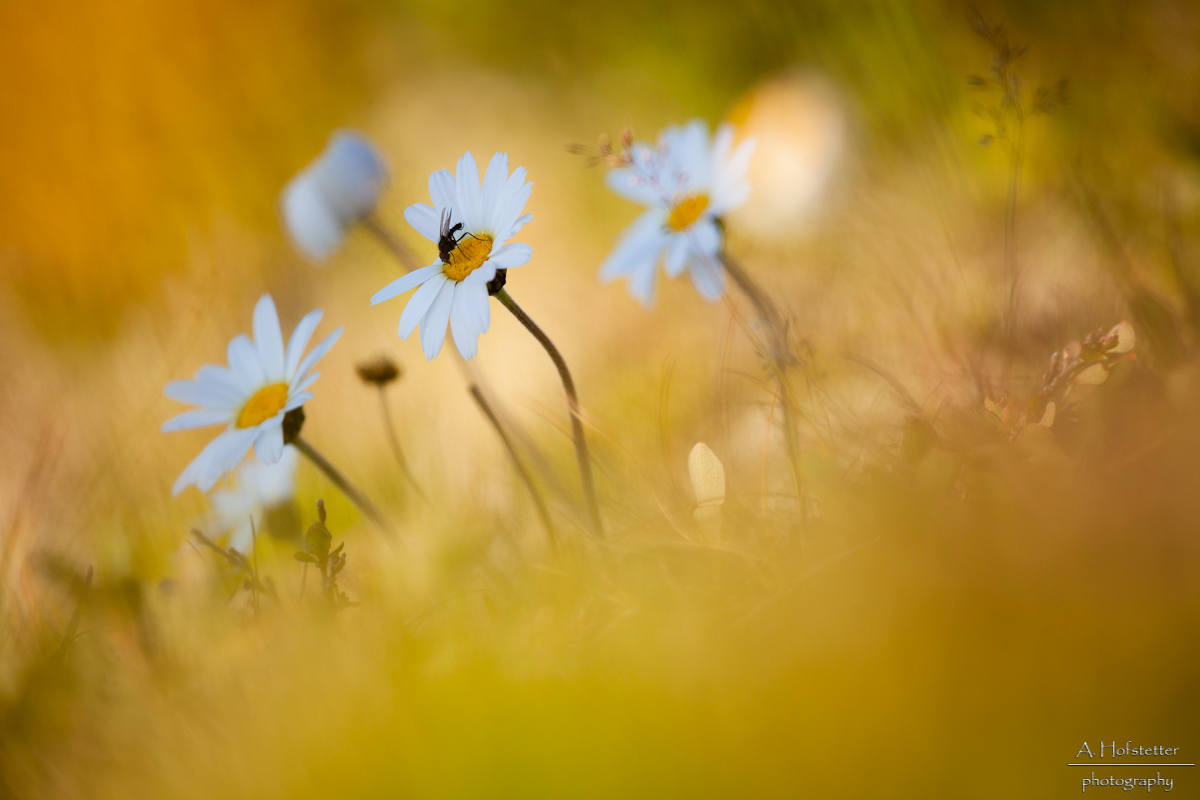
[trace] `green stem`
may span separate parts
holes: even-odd
[[[389,408],[386,399],[386,389],[380,385],[379,392],[383,417],[391,448],[403,474],[424,503],[429,504],[428,498],[416,480],[410,469],[404,456],[394,429]]]
[[[780,388],[780,403],[783,409],[786,447],[792,475],[793,486],[802,520],[804,516],[799,444],[793,417],[795,411],[792,401],[787,369],[792,357],[788,350],[786,331],[782,316],[767,294],[755,283],[740,265],[723,252],[721,258],[727,273],[752,303],[760,316],[767,324],[771,337],[767,350],[767,356]]]
[[[594,485],[592,471],[574,383],[564,359],[549,338],[515,302],[504,288],[500,288],[494,295],[526,328],[544,348],[555,365],[567,396],[573,437],[582,484],[585,503],[594,535],[603,539],[604,531]]]
[[[304,455],[368,517],[372,520],[379,529],[391,538],[398,538],[395,530],[375,505],[360,491],[355,487],[324,457],[298,434],[290,442]]]
[[[471,395],[500,438],[506,449],[519,476],[526,486],[533,499],[539,516],[547,532],[549,540],[553,547],[556,543],[556,533],[546,505],[531,476],[519,457],[515,447],[477,385],[473,384],[468,388]]]

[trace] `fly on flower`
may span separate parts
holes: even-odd
[[[733,148],[734,127],[727,123],[720,126],[710,142],[707,125],[697,119],[685,126],[669,128],[661,135],[657,149],[643,143],[633,143],[624,165],[609,171],[606,181],[613,192],[649,208],[625,232],[620,242],[601,267],[599,277],[604,283],[625,276],[632,296],[648,307],[653,302],[657,265],[661,258],[668,276],[677,277],[686,269],[700,295],[712,303],[720,298],[724,287],[724,275],[720,260],[723,233],[719,223],[721,217],[744,203],[751,189],[745,176],[755,144],[752,138]]]
[[[372,306],[417,288],[401,314],[397,333],[406,340],[419,326],[421,346],[428,361],[440,354],[448,323],[457,349],[464,358],[472,358],[477,353],[477,339],[490,328],[489,283],[500,269],[511,269],[528,263],[533,252],[528,244],[508,242],[533,216],[522,213],[533,186],[525,181],[525,167],[518,167],[509,174],[507,153],[496,153],[491,159],[481,185],[477,164],[469,151],[459,159],[455,175],[444,169],[433,172],[428,182],[432,205],[420,203],[408,207],[403,214],[413,229],[438,246],[438,259],[428,266],[410,272],[377,292],[371,299]]]
[[[284,451],[283,416],[314,397],[308,389],[320,375],[312,369],[343,333],[340,327],[305,355],[304,351],[324,312],[314,309],[299,322],[285,348],[276,308],[270,295],[262,295],[255,308],[253,318],[254,341],[242,333],[229,342],[227,353],[228,367],[208,365],[199,368],[194,379],[169,382],[163,392],[172,399],[200,406],[166,421],[161,428],[163,433],[220,424],[228,426],[183,471],[172,488],[175,495],[191,484],[206,492],[213,487],[222,475],[236,467],[253,446],[257,459],[264,464],[278,463]]]

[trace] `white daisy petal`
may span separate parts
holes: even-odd
[[[532,248],[526,243],[509,243],[495,251],[490,256],[487,262],[498,268],[511,269],[527,264],[532,258]]]
[[[220,436],[218,436],[205,447],[185,468],[178,477],[172,488],[172,495],[177,496],[188,486],[195,485],[199,482],[200,476],[206,469],[213,448]]]
[[[527,213],[516,219],[507,234],[507,239],[510,239],[514,236],[527,224],[532,221],[533,216],[531,213]]]
[[[490,312],[490,296],[485,286],[470,286],[469,293],[472,298],[470,308],[475,312],[475,327],[480,335],[487,332],[490,328],[491,317]]]
[[[484,286],[494,278],[497,270],[496,265],[490,258],[463,279],[462,283]]]
[[[232,444],[236,444],[238,439],[248,430],[251,434],[247,445],[248,449],[256,429],[232,429],[222,433],[213,439],[181,473],[172,488],[172,495],[178,495],[187,486],[196,485],[206,492],[220,476],[221,471],[205,486],[206,479],[214,470],[213,464],[214,460],[224,456]]]
[[[502,206],[497,209],[496,223],[493,230],[499,239],[506,240],[511,237],[516,220],[521,214],[530,196],[533,187],[533,183],[527,183],[517,189],[512,196],[503,202]]]
[[[443,345],[451,311],[453,301],[455,282],[447,280],[442,285],[437,295],[420,324],[420,337],[422,348],[427,360],[431,360],[438,355]]]
[[[720,217],[744,204],[748,198],[751,190],[749,183],[744,181],[740,181],[724,189],[718,194],[714,192],[714,196],[719,198],[718,202],[711,203],[705,213],[705,217]]]
[[[417,203],[406,208],[403,213],[405,220],[421,235],[432,242],[437,243],[440,238],[440,220],[441,214],[432,206],[422,203]]]
[[[257,303],[253,315],[254,340],[267,381],[280,381],[284,379],[284,348],[279,319],[274,302],[269,294],[264,294]]]
[[[244,398],[246,392],[255,387],[247,385],[242,381],[232,371],[225,367],[214,365],[203,365],[196,373],[196,380],[210,385],[216,390],[223,392],[230,408],[240,404]]]
[[[525,184],[526,170],[523,166],[518,166],[507,178],[496,200],[496,204],[493,210],[493,216],[485,220],[486,224],[494,229],[497,225],[502,211],[508,207],[510,201]]]
[[[280,421],[282,421],[282,416],[287,412],[299,407],[314,398],[313,392],[303,391],[290,394],[284,407],[280,413]]]
[[[190,404],[221,410],[230,410],[241,404],[244,399],[241,392],[237,392],[225,385],[205,380],[177,380],[169,382],[164,389],[164,394],[171,399]]]
[[[657,270],[656,264],[652,261],[642,265],[630,276],[629,289],[631,296],[647,308],[653,305]]]
[[[303,317],[292,333],[286,350],[285,377],[289,381],[295,377],[296,370],[312,335],[323,316],[323,310],[313,310]]]
[[[253,445],[256,458],[264,464],[276,464],[282,456],[284,447],[282,426],[265,424],[260,427],[260,431],[255,439]]]
[[[227,359],[231,369],[244,384],[252,386],[262,386],[266,381],[266,376],[257,350],[249,338],[243,334],[239,334],[229,344],[227,350]]]
[[[675,234],[671,236],[664,261],[664,269],[667,275],[674,278],[679,276],[684,269],[691,246],[686,235]]]
[[[710,158],[712,173],[715,177],[724,169],[734,138],[734,126],[729,123],[721,123],[714,133]]]
[[[481,200],[481,222],[486,226],[494,220],[501,196],[504,191],[509,177],[507,153],[497,152],[490,161],[484,176]]]
[[[429,279],[415,292],[406,305],[400,317],[398,328],[398,334],[401,339],[407,339],[413,332],[424,317],[437,296],[440,289],[448,280],[440,272],[435,274]]]
[[[706,256],[711,260],[715,261],[719,260],[722,236],[719,227],[712,219],[706,219],[698,222],[689,229],[687,234],[697,252]]]
[[[226,424],[230,422],[231,411],[219,409],[194,409],[180,414],[164,422],[160,432],[167,433],[219,424]]]
[[[313,348],[305,357],[297,368],[295,375],[302,380],[310,369],[323,357],[342,335],[343,327],[339,327]]]
[[[605,181],[611,190],[623,197],[639,204],[648,206],[661,205],[663,200],[654,186],[630,169],[615,169],[608,172],[605,177]]]
[[[201,491],[208,492],[222,475],[236,467],[250,450],[259,431],[258,425],[243,429],[233,429],[218,436],[210,446],[216,444],[199,477],[197,484]]]
[[[461,218],[467,230],[472,232],[481,230],[483,225],[481,184],[476,163],[471,152],[467,151],[459,160],[456,169],[456,206],[462,214]]]
[[[319,378],[321,373],[318,371],[312,371],[299,382],[289,388],[289,396],[302,392],[309,387]]]
[[[454,176],[447,169],[441,169],[432,173],[429,180],[429,192],[434,207],[439,213],[443,209],[453,206],[456,192]]]
[[[618,244],[602,264],[599,274],[601,282],[607,282],[624,275],[631,275],[642,265],[647,262],[653,263],[668,238],[663,231],[664,212],[660,209],[651,209],[645,213],[628,228],[621,238]]]
[[[483,332],[478,329],[478,312],[476,306],[478,298],[473,292],[478,286],[472,284],[460,283],[454,286],[454,293],[450,316],[450,327],[455,345],[461,355],[466,359],[472,359],[477,353],[478,336]]]
[[[688,271],[694,285],[700,295],[709,302],[717,302],[722,296],[724,285],[723,271],[710,261],[694,260],[690,263]]]
[[[440,259],[431,265],[417,269],[402,276],[386,286],[371,297],[370,304],[375,305],[394,298],[409,291],[425,282],[435,275],[441,272],[443,266]]]

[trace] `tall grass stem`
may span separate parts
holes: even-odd
[[[397,532],[374,503],[344,477],[340,471],[301,436],[297,435],[292,441],[299,451],[315,465],[336,486],[389,538],[398,539]]]

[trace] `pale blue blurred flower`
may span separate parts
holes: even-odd
[[[322,154],[287,184],[280,195],[279,210],[282,224],[292,243],[302,254],[316,261],[323,261],[341,245],[349,228],[375,210],[381,191],[390,179],[387,166],[377,149],[364,136],[349,130],[335,131]]]

